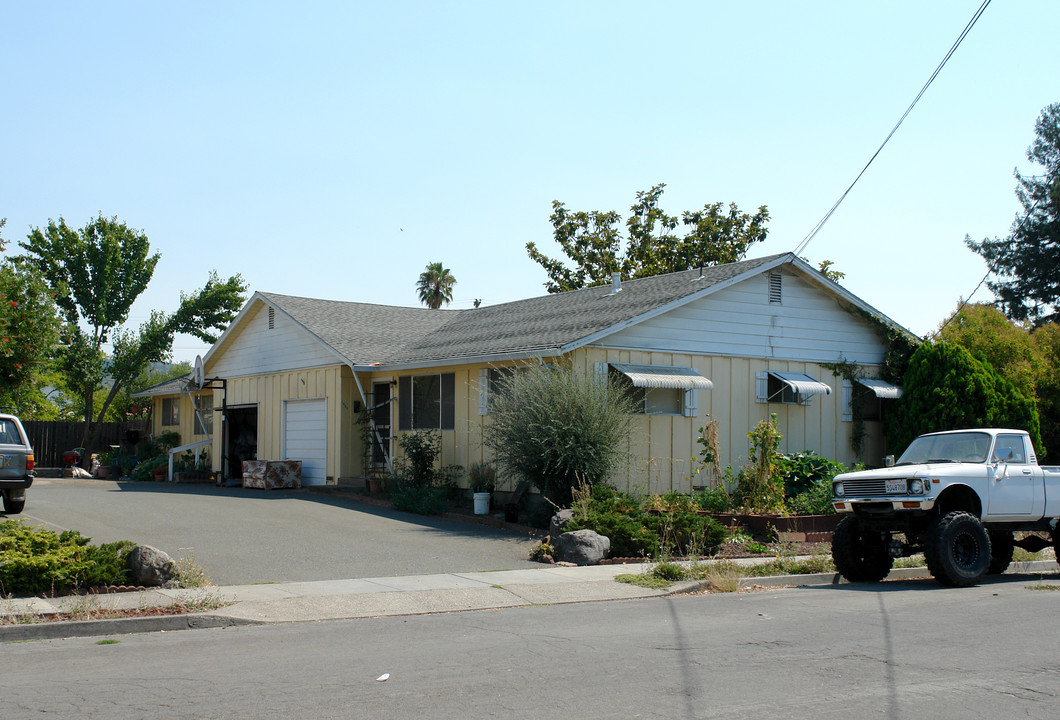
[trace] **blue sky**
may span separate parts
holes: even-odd
[[[455,274],[454,309],[542,295],[545,272],[526,256],[527,241],[556,256],[548,219],[554,199],[573,209],[628,211],[636,192],[666,182],[662,206],[672,215],[718,201],[770,208],[769,238],[750,251],[751,257],[793,250],[860,171],[980,5],[980,0],[921,2],[573,2],[29,3],[5,1],[0,4],[0,66],[3,77],[0,212],[10,244],[60,215],[79,228],[101,211],[146,232],[161,258],[152,284],[133,308],[130,325],[142,323],[152,309],[173,311],[181,293],[202,286],[209,270],[242,274],[253,290],[383,304],[418,305],[414,284],[427,262],[440,261]],[[812,263],[832,259],[847,288],[919,335],[932,331],[981,280],[986,267],[962,240],[1006,234],[1017,212],[1013,168],[1034,171],[1025,156],[1040,109],[1060,99],[1059,3],[1052,0],[995,0],[873,166],[804,254]],[[175,359],[190,359],[207,348],[191,338],[178,338]]]

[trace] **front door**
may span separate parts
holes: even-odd
[[[371,460],[372,470],[387,471],[387,458],[390,454],[391,416],[391,386],[389,382],[373,383],[371,397],[373,429],[371,434],[372,452]]]
[[[227,444],[226,453],[228,478],[242,478],[242,460],[257,460],[258,411],[256,405],[240,407],[228,407],[226,414],[225,421],[227,425]]]

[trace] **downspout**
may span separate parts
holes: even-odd
[[[381,448],[383,453],[386,466],[389,473],[393,474],[393,466],[388,445],[384,444],[376,426],[371,412],[368,416],[370,432],[374,437]],[[365,407],[369,409],[369,403],[365,392],[356,370],[350,365],[355,381]],[[366,477],[369,469],[365,466],[364,470]],[[370,458],[371,447],[367,449]]]

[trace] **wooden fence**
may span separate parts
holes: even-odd
[[[64,467],[62,456],[63,452],[74,449],[80,446],[87,423],[72,421],[22,421],[34,451],[36,466],[45,468]],[[94,444],[96,453],[118,445],[128,448],[136,443],[143,434],[146,426],[144,421],[100,423],[97,427],[97,438]]]

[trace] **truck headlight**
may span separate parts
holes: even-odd
[[[923,480],[919,479],[912,479],[909,483],[909,490],[910,494],[915,495],[920,495],[924,494],[924,485]]]
[[[845,491],[843,483],[835,483],[833,489],[835,497],[841,497],[845,495]]]

